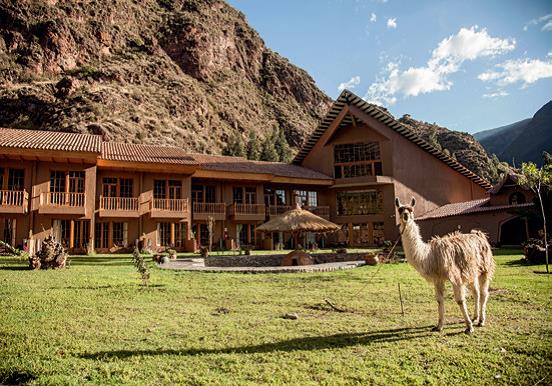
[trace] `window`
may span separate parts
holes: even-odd
[[[109,248],[109,243],[108,239],[109,231],[109,223],[105,222],[96,222],[95,225],[95,247],[98,248],[102,248],[104,249]]]
[[[239,242],[240,246],[254,244],[255,242],[255,228],[256,228],[254,224],[237,224],[236,227],[237,235],[237,239]]]
[[[68,171],[69,187],[69,192],[74,193],[83,193],[84,191],[85,172],[83,171],[70,171],[69,173]]]
[[[89,225],[90,225],[88,220],[74,220],[74,247],[77,248],[84,249],[88,246],[89,232]]]
[[[234,187],[233,190],[233,201],[234,203],[243,204],[244,202],[244,192],[242,187]]]
[[[308,204],[309,206],[314,207],[318,206],[318,196],[317,192],[309,191],[308,194]]]
[[[268,206],[282,206],[286,205],[286,197],[285,190],[281,189],[265,188],[265,193],[264,191],[265,199],[265,204]]]
[[[24,170],[22,169],[11,169],[10,167],[8,174],[8,182],[7,186],[8,190],[13,191],[22,191],[24,188]]]
[[[119,247],[126,247],[128,243],[127,241],[128,229],[128,223],[124,222],[112,222],[112,245]]]
[[[172,225],[168,222],[157,223],[157,245],[160,246],[171,246],[170,233],[170,225]]]
[[[384,230],[384,223],[382,222],[374,222],[373,225],[373,238],[374,244],[378,245],[382,245],[385,239]]]
[[[59,242],[66,247],[69,247],[70,239],[70,224],[71,220],[61,220],[55,219],[57,220],[53,220],[52,227],[52,233],[55,240]]]
[[[207,224],[206,224],[200,223],[202,224],[194,224],[192,228],[192,232],[194,233],[195,238],[199,243],[200,246],[208,246],[209,242],[209,235],[208,228]]]
[[[526,202],[525,196],[520,192],[515,192],[510,195],[509,200],[510,205],[515,205],[522,204]]]
[[[174,243],[175,247],[184,247],[186,238],[187,230],[187,223],[179,222],[175,224],[175,238]]]
[[[167,198],[166,195],[167,195],[166,182],[165,180],[154,180],[154,198],[157,199],[163,199]]]
[[[59,171],[51,171],[50,176],[50,192],[64,192],[65,190],[65,172]]]
[[[371,190],[367,191],[345,192],[337,192],[337,215],[365,215],[383,213],[383,195],[382,191]]]
[[[375,142],[368,143],[348,144],[339,144],[334,147],[334,178],[350,178],[368,176],[382,175],[382,167],[380,149],[379,143]]]
[[[209,185],[192,185],[192,199],[194,203],[216,203],[216,193],[215,186]]]
[[[306,191],[300,190],[302,191],[295,191],[295,203],[301,206],[302,207],[306,206],[308,203],[307,195],[307,191]]]
[[[102,195],[105,197],[133,197],[133,179],[129,178],[103,177],[103,184]]]

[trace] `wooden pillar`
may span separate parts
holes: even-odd
[[[171,246],[175,245],[175,224],[176,223],[172,222],[170,224],[170,242]]]
[[[69,244],[69,248],[74,248],[74,230],[75,226],[74,219],[71,219],[70,222],[70,235]]]
[[[352,245],[353,241],[353,225],[352,223],[348,223],[348,242],[349,246]]]
[[[374,242],[374,229],[373,222],[369,222],[367,225],[368,227],[368,239],[370,244],[372,245],[376,244]]]
[[[108,244],[107,242],[108,248],[110,248],[114,246],[113,241],[113,224],[111,221],[107,223],[108,227]]]

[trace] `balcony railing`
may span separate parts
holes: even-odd
[[[47,192],[41,194],[41,204],[47,206],[70,207],[84,207],[85,203],[85,193],[59,192]]]
[[[0,213],[7,213],[9,212],[14,213],[26,213],[27,211],[29,194],[24,190],[20,191],[16,191],[0,190]]]
[[[100,196],[99,205],[99,215],[102,217],[139,217],[139,203],[137,197],[108,197]]]
[[[63,192],[42,192],[40,198],[39,213],[52,214],[85,214],[85,193]]]
[[[247,204],[235,203],[229,206],[229,212],[230,216],[234,216],[235,218],[244,219],[264,219],[266,212],[264,204]]]
[[[226,203],[199,203],[195,202],[197,203],[193,203],[193,215],[195,219],[202,220],[208,220],[210,216],[216,220],[224,220],[226,216]]]
[[[180,219],[189,217],[189,206],[187,198],[181,199],[159,198],[153,198],[151,202],[151,210],[150,215],[154,218],[178,218]]]

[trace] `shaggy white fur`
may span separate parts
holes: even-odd
[[[459,305],[464,317],[466,328],[465,332],[469,334],[473,332],[473,325],[484,326],[486,318],[486,306],[488,299],[489,287],[495,268],[495,264],[490,245],[485,234],[481,231],[473,230],[467,234],[455,232],[442,237],[434,237],[427,244],[422,240],[419,228],[414,219],[413,209],[416,203],[413,198],[410,206],[401,204],[397,197],[395,203],[398,209],[402,243],[408,263],[412,265],[426,280],[434,284],[439,313],[439,321],[433,331],[442,331],[444,322],[444,302],[445,282],[450,281],[453,287],[455,300]],[[468,314],[466,303],[466,286],[471,288],[475,301],[475,314],[473,323]]]

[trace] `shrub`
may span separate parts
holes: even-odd
[[[149,269],[143,257],[140,253],[138,249],[138,248],[135,247],[132,254],[132,259],[133,263],[141,277],[143,286],[147,286],[149,281],[150,275]]]

